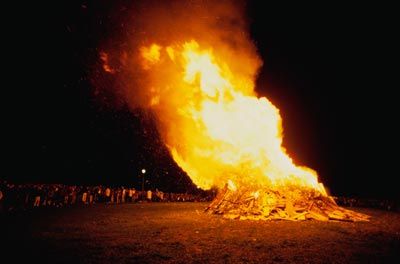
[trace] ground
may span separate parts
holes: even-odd
[[[359,222],[355,223],[306,221],[302,222],[280,221],[249,221],[225,220],[220,217],[204,213],[205,203],[142,203],[137,204],[111,205],[100,204],[90,207],[44,209],[28,212],[0,215],[2,248],[2,258],[6,257],[15,262],[26,260],[36,263],[165,263],[353,263],[400,263],[400,214],[381,210],[363,209],[354,209],[360,212],[372,215],[371,222]]]

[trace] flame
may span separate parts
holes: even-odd
[[[253,192],[252,194],[255,199],[257,199],[259,196],[259,191],[255,191],[257,192]]]
[[[148,69],[152,66],[151,65],[158,63],[160,59],[160,51],[161,47],[160,46],[156,44],[152,44],[151,46],[147,47],[142,47],[141,50],[141,54],[143,57],[144,58],[143,63],[143,67],[144,69]]]
[[[232,191],[236,191],[237,189],[236,185],[234,184],[232,180],[228,180],[227,184],[228,188]]]
[[[252,78],[239,72],[231,72],[231,67],[224,62],[223,56],[213,49],[201,48],[199,43],[193,40],[188,42],[163,47],[155,43],[141,48],[140,53],[143,61],[142,66],[144,70],[154,69],[154,81],[152,90],[153,94],[149,104],[159,115],[163,125],[162,136],[174,159],[181,168],[186,171],[196,185],[204,189],[208,189],[214,186],[221,188],[227,183],[234,191],[238,185],[265,186],[272,188],[279,188],[292,186],[310,188],[326,195],[323,185],[319,183],[317,173],[312,169],[295,165],[282,146],[282,120],[278,110],[266,97],[257,97],[254,91],[254,82]]]

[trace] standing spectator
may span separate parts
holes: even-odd
[[[94,200],[93,191],[91,190],[88,191],[89,197],[89,203],[90,205],[93,204],[93,198]]]
[[[128,195],[128,200],[129,202],[133,202],[133,198],[134,190],[133,188],[129,188]]]
[[[147,200],[150,201],[152,200],[152,192],[153,191],[149,190],[147,192]]]
[[[139,200],[139,192],[134,189],[133,190],[132,201],[135,202]]]
[[[0,214],[3,210],[3,200],[4,196],[2,191],[0,188]]]
[[[111,201],[111,192],[110,188],[107,187],[105,191],[105,197],[106,195],[105,200],[106,198],[105,202],[107,203],[110,203]]]
[[[54,201],[54,191],[53,186],[49,186],[49,188],[47,192],[47,196],[46,203],[47,206],[52,206],[54,202],[53,199]]]
[[[121,201],[121,190],[118,188],[116,191],[116,202],[118,205]]]
[[[75,185],[72,189],[71,196],[71,205],[74,205],[76,203],[77,197],[77,192],[76,187]]]
[[[67,192],[65,192],[64,195],[64,206],[68,205],[68,200],[69,196]]]
[[[82,202],[83,204],[87,204],[87,191],[83,191],[82,196]]]
[[[41,188],[39,187],[37,188],[35,188],[35,198],[33,207],[39,207],[40,205],[41,196],[40,198]]]
[[[30,198],[32,191],[30,187],[28,186],[27,185],[24,189],[25,195],[24,206],[25,208],[30,207]]]
[[[125,203],[126,189],[124,188],[122,188],[122,192],[121,201],[123,203]]]
[[[115,191],[113,190],[111,190],[110,201],[112,203],[114,203],[114,199]]]
[[[95,187],[93,191],[93,201],[94,203],[99,202],[101,202],[101,187],[99,186],[97,187]]]

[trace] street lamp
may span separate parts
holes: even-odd
[[[144,190],[145,192],[144,188],[145,180],[144,178],[146,171],[144,168],[140,171],[142,172],[142,194],[144,198]]]

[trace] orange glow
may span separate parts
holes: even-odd
[[[232,191],[242,185],[274,189],[297,187],[312,189],[326,195],[323,185],[319,183],[317,173],[312,169],[295,165],[282,146],[282,120],[278,110],[266,97],[259,97],[255,94],[253,75],[245,74],[241,70],[243,64],[250,63],[229,58],[221,51],[203,47],[197,42],[193,40],[163,47],[157,44],[141,47],[142,68],[151,74],[151,97],[148,104],[156,113],[162,127],[161,132],[164,141],[178,165],[188,174],[196,185],[204,189],[208,189],[214,186],[222,188],[227,184]],[[254,198],[258,197],[259,193],[255,191]],[[250,65],[255,69],[259,65]]]
[[[151,65],[155,64],[159,61],[160,57],[160,51],[161,47],[159,45],[155,44],[152,45],[148,47],[142,47],[141,50],[141,54],[143,57],[144,58],[143,63],[143,68],[148,69],[152,66]]]
[[[112,68],[109,64],[109,59],[108,54],[104,52],[100,52],[100,59],[102,60],[103,64],[103,69],[104,71],[112,74],[115,73],[115,70],[113,69]]]

